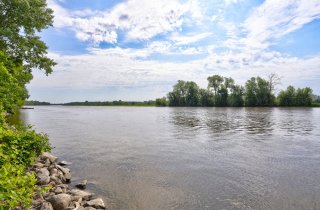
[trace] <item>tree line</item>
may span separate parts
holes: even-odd
[[[209,76],[207,79],[208,82],[207,89],[200,88],[195,82],[179,80],[173,87],[172,91],[168,93],[166,97],[156,99],[156,106],[168,106],[195,107],[199,106],[206,107],[241,107],[245,106],[250,107],[285,106],[311,106],[313,101],[312,89],[308,87],[295,89],[293,86],[289,86],[286,90],[281,90],[276,97],[275,92],[276,87],[280,82],[280,77],[275,74],[270,74],[267,79],[259,77],[253,77],[246,81],[245,85],[243,86],[236,84],[233,78],[229,77],[225,77],[218,75]]]

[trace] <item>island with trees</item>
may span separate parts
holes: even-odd
[[[286,90],[281,90],[277,96],[275,96],[275,89],[281,79],[275,74],[270,74],[267,79],[259,77],[252,77],[242,86],[235,83],[234,79],[217,75],[207,77],[208,83],[207,89],[200,88],[194,81],[186,81],[180,80],[173,86],[173,90],[167,94],[167,97],[159,98],[155,100],[156,106],[195,107],[244,107],[242,106],[251,107],[262,107],[285,106],[318,106],[319,97],[312,95],[312,89],[308,87],[302,88],[295,88],[292,86],[288,86]]]

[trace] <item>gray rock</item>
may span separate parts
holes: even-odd
[[[90,200],[90,199],[93,195],[93,193],[90,193],[85,191],[74,189],[73,188],[70,192],[71,195],[75,196],[79,196],[84,200]]]
[[[45,167],[49,167],[51,164],[50,160],[48,159],[47,158],[44,164]]]
[[[55,195],[49,198],[48,200],[52,205],[54,210],[62,210],[68,207],[71,201],[71,196],[67,194],[57,194],[59,195]]]
[[[55,166],[62,172],[63,172],[63,174],[71,173],[69,172],[71,171],[67,168],[65,168],[59,165]]]
[[[42,185],[47,185],[50,181],[50,177],[44,174],[38,174],[37,179],[37,184]]]
[[[66,180],[66,181],[68,184],[71,180],[71,174],[70,173],[66,173],[64,176]]]
[[[44,174],[43,175],[49,176],[50,173],[49,172],[47,169],[48,168],[42,168],[36,173],[40,174]]]
[[[105,209],[105,205],[102,199],[100,198],[96,198],[98,199],[91,200],[86,202],[86,206],[87,205],[91,207],[98,208],[98,209],[100,208]]]
[[[60,185],[58,184],[62,184],[62,181],[57,177],[53,175],[54,176],[50,176],[50,180],[54,182],[54,183]]]
[[[43,168],[44,166],[42,163],[38,162],[34,164],[33,163],[33,168]]]
[[[45,203],[42,203],[40,210],[53,210],[53,208],[51,204],[52,203],[47,202],[43,202]]]
[[[47,159],[49,159],[51,163],[54,163],[57,159],[57,157],[56,157],[51,154],[47,152],[44,152],[40,157],[42,160]]]
[[[87,180],[82,180],[84,181],[80,182],[77,184],[75,186],[80,189],[85,189],[87,184]]]
[[[58,170],[56,168],[52,168],[50,171],[50,176],[58,174]]]
[[[59,187],[58,187],[53,191],[57,194],[59,194],[63,193],[62,189]]]

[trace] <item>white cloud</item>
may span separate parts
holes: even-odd
[[[286,0],[282,1],[268,0],[253,10],[243,24],[236,24],[219,17],[219,25],[224,27],[226,31],[226,37],[218,42],[199,47],[194,44],[210,37],[214,37],[216,33],[209,30],[206,32],[186,34],[175,32],[185,23],[196,22],[202,20],[202,14],[197,2],[193,0],[181,3],[177,0],[149,1],[130,0],[119,4],[107,11],[68,11],[59,6],[54,0],[50,0],[50,4],[56,12],[55,27],[60,28],[69,27],[74,30],[78,39],[84,41],[117,43],[119,31],[125,31],[126,38],[132,40],[145,40],[157,35],[172,32],[165,39],[146,43],[146,47],[141,49],[115,47],[107,49],[89,48],[87,53],[80,55],[69,55],[53,54],[52,56],[58,63],[53,74],[48,77],[36,74],[30,86],[39,87],[91,88],[96,87],[137,87],[145,85],[151,87],[155,84],[172,83],[179,79],[192,80],[205,87],[207,76],[214,74],[233,77],[237,81],[243,84],[251,76],[265,76],[271,73],[276,73],[284,77],[283,85],[295,84],[299,81],[304,80],[320,79],[320,55],[303,58],[285,55],[269,49],[270,45],[276,43],[277,39],[320,17],[320,2],[315,0],[301,1]],[[183,62],[173,62],[152,60],[151,54],[158,53],[165,55],[188,55],[207,54],[207,57]],[[223,51],[217,51],[219,47],[228,49]],[[237,0],[229,0],[228,3],[237,3]],[[216,23],[217,16],[211,16],[214,21]]]
[[[251,45],[254,47],[266,48],[270,43],[273,39],[278,38],[300,28],[305,24],[310,22],[315,19],[320,18],[320,0],[286,0],[282,1],[276,0],[267,0],[261,5],[253,11],[251,15],[248,17],[244,23],[244,29],[248,36],[242,41],[247,45]]]
[[[63,8],[54,0],[49,0],[48,3],[55,13],[55,17],[54,26],[58,28],[69,27],[76,32],[76,37],[83,41],[92,41],[96,43],[104,42],[117,43],[117,31],[126,31],[126,38],[130,40],[147,40],[157,35],[174,31],[180,28],[184,22],[193,22],[195,23],[202,19],[202,14],[196,0],[191,0],[181,4],[179,0],[159,0],[155,1],[143,0],[130,0],[116,5],[111,10],[101,11],[81,10],[83,11],[69,11]]]
[[[244,0],[224,0],[224,1],[226,5],[235,4],[240,2]]]
[[[70,88],[78,89],[76,88],[117,87],[127,87],[131,88],[145,86],[151,87],[155,84],[170,83],[172,84],[179,79],[188,80],[193,80],[205,88],[207,83],[206,79],[209,75],[216,74],[233,77],[236,81],[242,84],[252,76],[266,76],[271,73],[276,73],[284,77],[284,85],[295,84],[299,81],[304,80],[311,80],[315,78],[320,78],[319,65],[320,67],[320,55],[315,56],[305,59],[294,57],[285,57],[277,52],[265,52],[260,54],[256,54],[249,52],[237,53],[229,52],[217,54],[213,53],[202,59],[183,62],[166,62],[139,58],[149,56],[150,49],[148,48],[138,50],[134,49],[124,49],[120,48],[106,49],[91,48],[89,53],[81,55],[70,55],[50,54],[58,63],[53,74],[47,77],[41,74],[36,74],[30,86],[40,88],[51,87]]]
[[[176,34],[174,34],[170,39],[175,42],[173,43],[176,45],[185,45],[197,42],[206,38],[213,34],[209,32],[204,32],[206,33],[202,33],[193,35],[183,36]]]

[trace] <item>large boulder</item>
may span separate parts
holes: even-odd
[[[82,198],[84,200],[90,200],[93,195],[93,193],[90,193],[85,191],[74,189],[73,188],[70,192],[70,194],[74,196],[78,196]]]
[[[68,207],[71,201],[71,196],[67,194],[57,194],[59,195],[55,195],[49,198],[48,200],[51,204],[54,210],[63,210]]]
[[[37,184],[40,185],[47,185],[50,181],[50,177],[44,174],[38,174],[37,177]]]
[[[86,206],[94,207],[95,208],[100,209],[104,209],[106,208],[104,203],[102,199],[100,198],[96,198],[98,199],[91,200],[86,202]]]
[[[65,168],[59,165],[56,165],[56,166],[62,173],[63,171],[63,175],[64,174],[70,173],[70,170],[67,168]]]
[[[56,157],[51,154],[47,152],[45,152],[39,157],[43,160],[49,159],[51,163],[54,163],[57,159],[57,157]]]
[[[50,182],[49,171],[45,168],[41,168],[37,173],[37,184],[42,185],[46,185]]]

